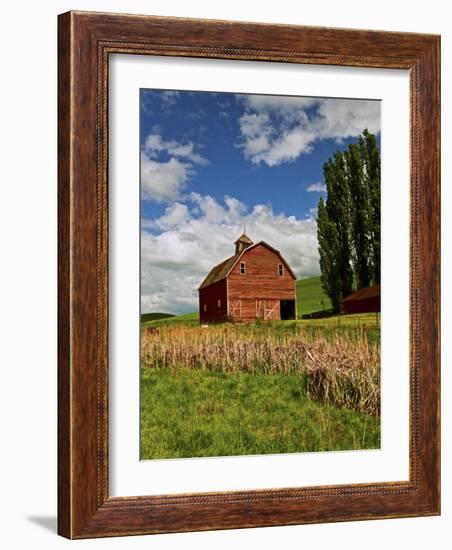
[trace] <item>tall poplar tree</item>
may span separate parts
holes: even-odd
[[[326,211],[329,219],[334,222],[337,234],[337,246],[336,259],[339,281],[340,300],[351,292],[353,283],[353,275],[351,263],[351,257],[350,234],[351,227],[350,210],[350,202],[351,198],[347,180],[346,167],[344,157],[341,153],[337,152],[331,160],[324,164],[324,178],[327,188],[328,198],[326,202]]]
[[[381,270],[380,252],[381,230],[381,157],[375,136],[365,129],[359,141],[360,150],[364,165],[365,175],[365,183],[368,190],[369,210],[370,233],[369,237],[371,242],[372,251],[371,274],[374,284],[379,284],[381,279],[380,268]]]
[[[339,253],[338,233],[336,225],[328,216],[326,206],[321,197],[318,205],[317,226],[317,234],[319,246],[321,277],[322,286],[326,294],[329,296],[334,312],[339,312],[341,307],[341,293],[339,268],[337,260]]]
[[[355,144],[351,144],[346,152],[343,154],[347,168],[347,178],[351,201],[351,242],[353,250],[352,260],[354,268],[354,272],[358,288],[370,286],[372,266],[372,248],[370,239],[371,217],[369,198],[369,191],[365,177],[364,161],[361,155],[361,150],[359,146]]]
[[[337,153],[323,165],[324,178],[327,189],[327,198],[325,202],[322,197],[318,204],[317,227],[318,244],[319,250],[322,287],[331,300],[335,312],[340,311],[343,299],[351,292],[354,286],[358,288],[380,283],[380,181],[381,177],[380,154],[375,136],[365,129],[357,144],[351,144],[346,151]]]

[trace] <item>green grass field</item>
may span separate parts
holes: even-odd
[[[146,313],[141,315],[141,323],[144,323],[149,321],[153,321],[170,318],[174,317],[174,315],[172,314],[156,312],[154,313]]]
[[[206,338],[211,344],[199,342],[199,351],[195,351],[199,364],[193,368],[183,368],[177,360],[171,367],[156,368],[147,360],[141,371],[141,459],[244,455],[312,451],[371,449],[380,447],[380,419],[378,415],[371,415],[344,407],[320,402],[308,395],[306,378],[303,374],[259,372],[259,365],[253,366],[251,372],[242,372],[242,367],[232,367],[232,372],[217,372],[216,368],[202,366],[203,359],[211,348],[202,346],[216,345],[214,332],[231,331],[233,343],[242,340],[249,342],[250,353],[256,342],[271,339],[280,351],[282,343],[300,335],[308,339],[322,338],[329,342],[351,342],[352,349],[357,343],[367,340],[367,345],[379,348],[380,340],[379,318],[372,314],[341,315],[323,318],[302,319],[301,316],[322,310],[322,299],[326,311],[331,307],[321,288],[320,277],[297,281],[298,320],[243,324],[225,324],[200,327],[198,312],[168,317],[163,314],[145,314],[142,318],[142,328],[153,327],[159,330],[148,335],[154,346],[166,346],[161,359],[195,344],[194,340]],[[183,361],[188,364],[192,359],[185,354]],[[361,391],[357,386],[353,391]]]
[[[297,308],[297,315],[300,320],[303,314],[304,315],[322,311],[323,309],[328,310],[331,308],[331,303],[328,297],[324,292],[321,285],[320,276],[306,279],[298,280],[296,282]]]
[[[145,314],[141,316],[142,320],[141,324],[142,328],[148,327],[155,327],[169,325],[180,324],[184,324],[199,325],[199,313],[197,312],[190,313],[181,315],[173,316],[157,319],[143,319],[144,315],[153,315],[151,314]]]
[[[293,327],[297,326],[306,328],[306,330],[315,329],[322,329],[327,333],[333,330],[351,329],[360,328],[365,329],[369,337],[373,341],[379,340],[379,333],[380,317],[375,315],[375,313],[364,313],[362,314],[338,315],[324,318],[314,319],[300,319],[296,321],[277,321],[262,323],[274,330]],[[142,322],[142,329],[153,327],[157,328],[161,327],[178,325],[183,326],[199,326],[199,313],[192,313],[154,320]],[[260,323],[253,323],[248,326],[260,326]]]
[[[380,417],[365,415],[350,410],[319,404],[307,398],[305,383],[302,377],[295,375],[272,375],[241,373],[222,373],[206,371],[200,369],[186,370],[148,369],[142,368],[141,380],[141,459],[244,455],[313,451],[371,449],[380,448]]]

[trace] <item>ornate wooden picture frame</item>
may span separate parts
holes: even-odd
[[[58,533],[69,538],[80,538],[387,518],[435,515],[440,513],[440,374],[439,367],[440,261],[440,37],[431,35],[200,20],[82,12],[70,12],[59,16],[58,193],[59,224],[58,263],[59,310],[58,325],[58,424]],[[407,69],[410,77],[410,449],[408,481],[208,493],[110,497],[108,486],[108,370],[108,82],[110,54],[128,54],[193,57],[359,67]]]

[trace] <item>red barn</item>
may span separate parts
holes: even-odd
[[[296,277],[289,265],[280,252],[263,241],[254,244],[247,235],[243,234],[234,244],[236,245],[235,254],[214,267],[204,280],[199,288],[199,300],[200,322],[204,323],[225,321],[246,322],[257,320],[267,320],[296,319],[296,294],[295,285]]]
[[[374,286],[363,288],[356,291],[347,296],[343,301],[343,312],[348,314],[357,313],[380,312],[381,308],[380,285],[374,285]]]

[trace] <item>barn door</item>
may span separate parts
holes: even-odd
[[[235,318],[241,318],[241,301],[239,300],[230,300],[229,303],[229,316],[234,319]]]
[[[256,300],[256,318],[262,320],[276,320],[280,319],[280,315],[279,300]]]
[[[256,318],[260,320],[263,320],[264,318],[264,300],[256,300]]]

